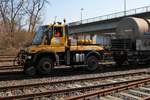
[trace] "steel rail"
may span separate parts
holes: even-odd
[[[150,100],[150,96],[146,97],[140,100]]]

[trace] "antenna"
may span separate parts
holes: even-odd
[[[66,22],[66,18],[63,19],[64,25]]]
[[[57,15],[56,17],[55,15],[54,20],[54,24],[56,24]]]

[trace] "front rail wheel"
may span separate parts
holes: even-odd
[[[87,59],[87,65],[86,69],[90,71],[95,71],[98,67],[99,66],[98,63],[98,58],[94,56],[89,56]]]
[[[38,71],[39,73],[44,75],[49,74],[51,73],[54,67],[54,64],[52,59],[48,58],[41,58],[39,61],[39,62],[37,66]]]
[[[29,68],[24,68],[24,73],[27,75],[32,76],[36,74],[36,68],[34,67],[27,67]]]

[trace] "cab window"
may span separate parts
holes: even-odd
[[[55,27],[54,30],[54,37],[63,37],[63,28],[61,27]]]

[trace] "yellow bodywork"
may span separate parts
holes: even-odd
[[[70,46],[70,51],[87,51],[85,50],[89,51],[88,50],[100,51],[104,50],[102,46],[90,45],[79,45],[77,46]]]
[[[34,45],[29,47],[25,50],[29,53],[35,53],[41,51],[52,51],[57,53],[58,52],[65,52],[65,46],[61,45],[63,46],[56,46],[42,45],[37,45],[39,46]],[[76,46],[70,46],[70,51],[90,51],[88,50],[100,51],[104,50],[103,47],[99,46],[91,45],[80,45]]]
[[[70,48],[70,51],[90,51],[88,50],[100,51],[104,50],[103,47],[104,46],[92,45],[91,44],[89,45],[85,43],[91,43],[91,40],[86,40],[82,41],[82,40],[76,42],[78,42],[77,44],[79,45],[75,45],[69,46],[67,45],[68,41],[68,38],[66,34],[64,25],[55,25],[55,27],[62,27],[63,29],[63,36],[61,37],[55,37],[53,32],[53,37],[52,37],[50,45],[46,45],[45,40],[46,42],[46,37],[44,37],[41,44],[37,45],[31,45],[30,47],[26,48],[26,51],[29,53],[35,53],[41,51],[52,51],[56,53],[59,52],[65,52],[65,48]],[[50,28],[52,25],[49,25]],[[84,45],[85,44],[87,45]]]

